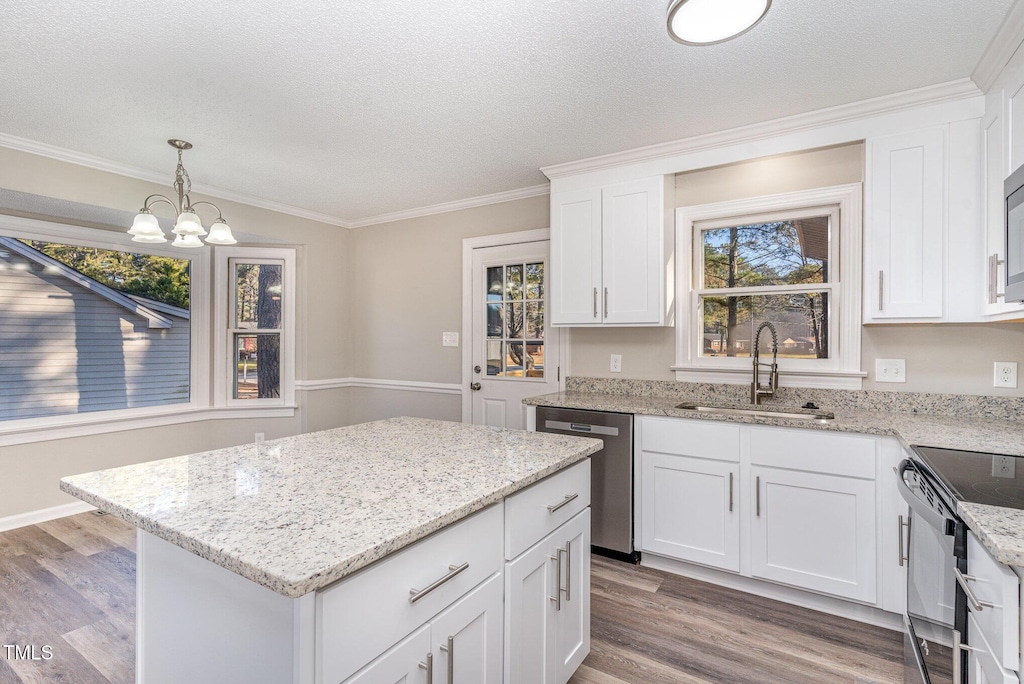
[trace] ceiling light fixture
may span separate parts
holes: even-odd
[[[763,19],[771,5],[771,0],[673,0],[669,8],[667,22],[668,31],[673,40],[686,45],[712,45],[724,42],[749,31]]]
[[[237,243],[219,208],[211,202],[204,201],[192,202],[189,196],[191,189],[191,180],[182,163],[182,152],[193,148],[192,144],[184,140],[172,139],[167,143],[177,149],[178,160],[173,187],[177,195],[177,202],[157,193],[147,197],[142,208],[135,218],[132,226],[127,232],[133,236],[132,241],[144,243],[162,243],[168,241],[152,211],[152,206],[162,203],[170,205],[176,213],[177,218],[172,231],[176,236],[171,246],[187,248],[196,248],[204,246],[201,236],[207,235],[205,244],[228,245]],[[218,217],[211,226],[208,235],[194,209],[200,205],[208,205],[218,211]]]

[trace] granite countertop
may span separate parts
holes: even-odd
[[[708,402],[708,397],[635,395],[611,393],[570,391],[528,398],[523,402],[529,405],[582,409],[785,427],[889,436],[896,437],[906,449],[913,445],[1024,456],[1024,421],[988,418],[971,415],[918,414],[891,410],[860,410],[841,408],[842,398],[834,404],[821,402],[822,408],[834,411],[835,419],[827,421],[792,419],[703,412],[675,408],[676,404],[686,401]],[[1024,510],[960,502],[957,511],[996,559],[1008,565],[1024,567]],[[843,397],[838,392],[831,397]]]
[[[594,439],[488,428],[451,422],[403,417],[224,449],[62,478],[61,489],[152,534],[292,599],[324,587],[400,549],[598,451],[603,443]]]

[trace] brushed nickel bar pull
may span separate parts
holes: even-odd
[[[426,655],[426,663],[422,662],[418,662],[418,668],[426,670],[426,684],[433,684],[433,653],[431,652]]]
[[[571,601],[571,587],[572,567],[571,544],[571,540],[567,540],[566,545],[566,587],[565,591],[566,597],[566,601]]]
[[[469,568],[468,561],[458,566],[449,565],[449,573],[440,578],[421,590],[418,590],[414,588],[409,591],[410,594],[409,603],[414,604],[427,595]]]
[[[884,277],[884,272],[880,270],[879,272],[878,287],[878,310],[881,311],[884,309],[883,291]]]
[[[593,317],[596,318],[598,317],[598,304],[597,302],[598,292],[597,288],[593,288]]]
[[[760,478],[761,477],[757,476],[755,485],[756,497],[756,517],[760,517],[760,504],[761,500],[760,489]]]
[[[1006,295],[998,292],[998,267],[1006,262],[1000,259],[998,253],[988,256],[988,304],[996,304],[998,299]]]
[[[604,289],[604,317],[607,318],[608,316],[608,301],[609,295],[607,286]]]
[[[899,566],[904,566],[905,562],[909,562],[909,558],[905,556],[905,551],[903,531],[905,526],[909,533],[910,521],[909,517],[904,521],[904,516],[900,515],[898,517],[898,554]]]
[[[731,471],[729,474],[729,506],[728,508],[729,512],[733,512],[734,504],[733,500],[734,490],[734,475]]]
[[[439,648],[441,651],[447,653],[447,676],[448,684],[453,684],[454,676],[454,635],[447,636],[447,645],[442,644]]]
[[[963,574],[959,569],[954,567],[953,571],[958,584],[960,585],[973,609],[976,612],[982,612],[984,607],[993,608],[995,604],[978,600],[978,599],[969,586],[967,581],[976,580],[977,578],[973,576]]]
[[[561,584],[562,568],[561,555],[565,550],[557,547],[555,556],[550,556],[548,557],[556,562],[556,589],[555,596],[549,598],[556,603],[556,611],[561,611],[561,595],[562,591]]]
[[[556,504],[547,506],[548,513],[553,513],[575,500],[578,496],[578,493],[571,494],[567,494],[562,501]]]
[[[953,644],[952,653],[953,660],[952,665],[953,676],[952,681],[957,684],[963,681],[962,676],[962,660],[961,653],[965,651],[969,652],[978,650],[977,648],[963,644],[961,634],[958,630],[953,630],[952,635]]]

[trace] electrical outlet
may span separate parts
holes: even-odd
[[[1014,479],[1015,477],[1015,457],[1009,456],[993,455],[992,460],[992,477]]]
[[[905,359],[876,359],[875,378],[876,382],[894,383],[906,383],[906,364]]]
[[[447,347],[459,347],[459,332],[442,332],[442,346]]]
[[[619,354],[612,354],[610,358],[610,371],[617,373],[621,372],[622,368],[622,356]]]
[[[997,362],[994,363],[994,375],[993,386],[1000,388],[1017,388],[1017,362]]]
[[[265,439],[265,433],[259,432],[254,434],[254,440],[256,444],[262,444]]]

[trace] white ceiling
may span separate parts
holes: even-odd
[[[0,132],[164,174],[171,181],[175,155],[163,140],[179,136],[197,145],[185,158],[194,182],[349,220],[537,185],[546,181],[539,167],[691,136],[967,77],[998,29],[1012,0],[775,0],[765,20],[750,33],[722,45],[698,48],[673,43],[664,29],[667,0],[259,0],[180,0],[176,2],[88,0],[4,0],[0,32]]]

